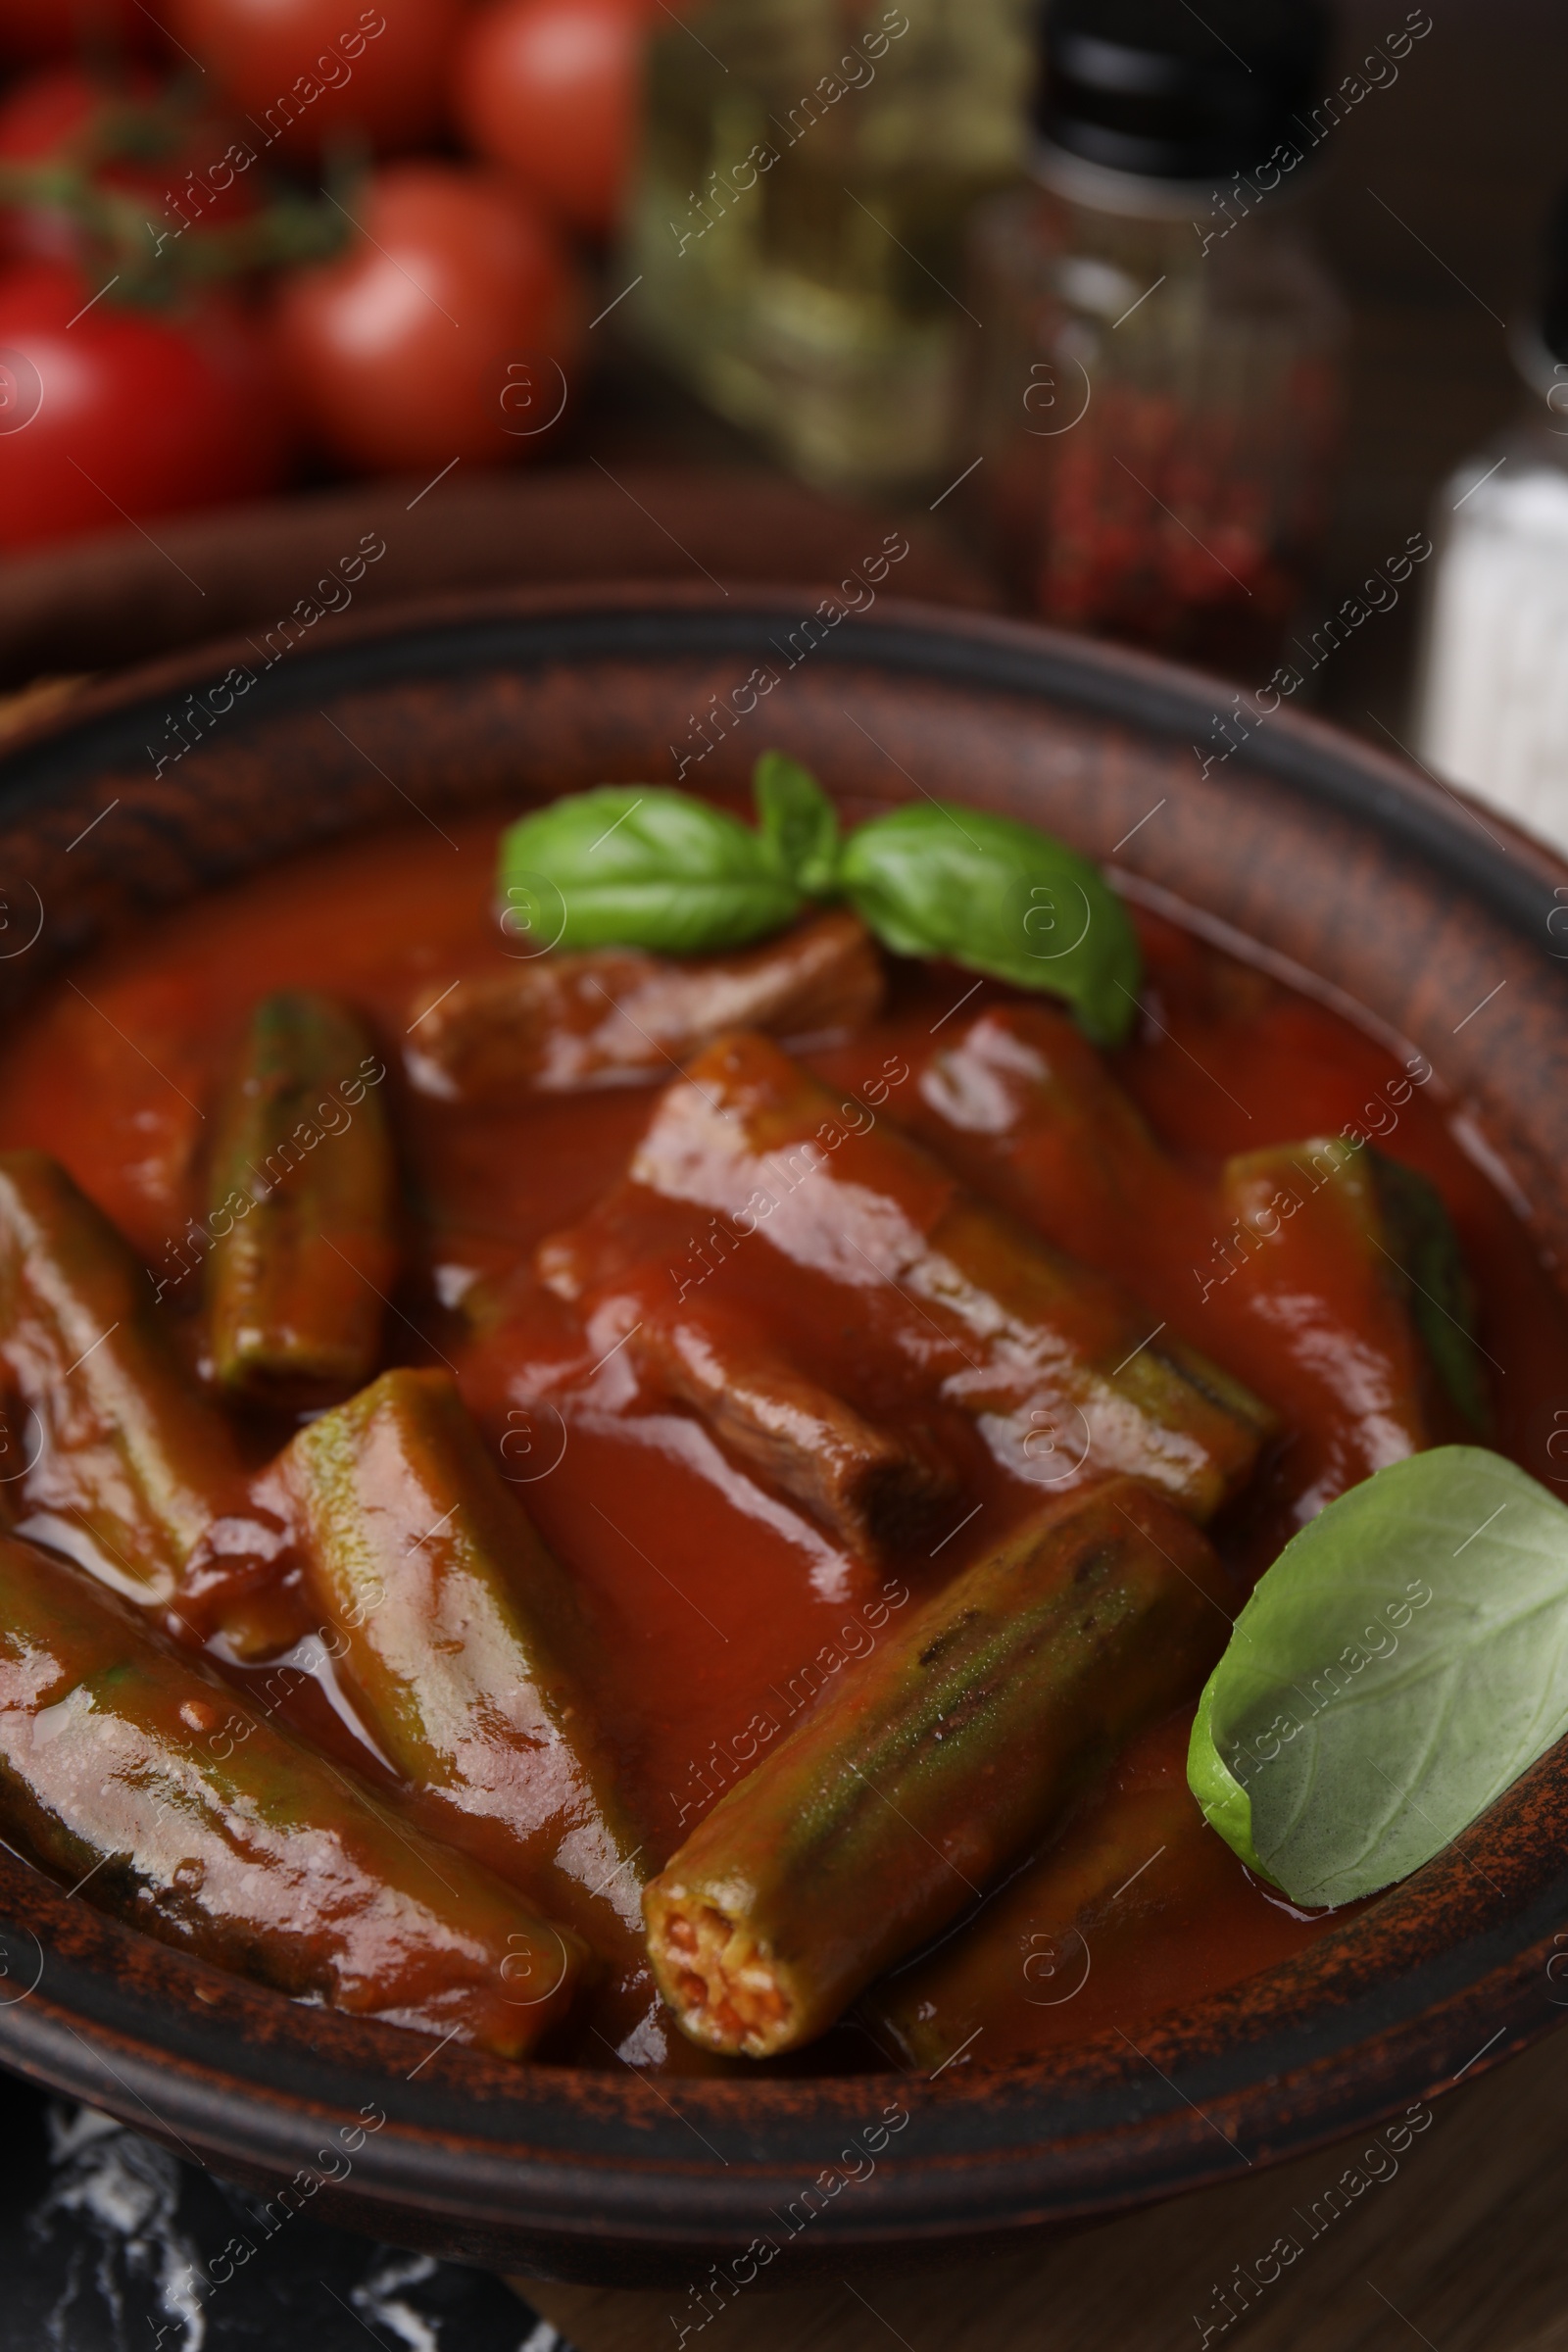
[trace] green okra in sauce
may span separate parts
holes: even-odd
[[[1219,1362],[1275,1409],[1292,1442],[1271,1472],[1287,1531],[1359,1479],[1450,1434],[1468,1436],[1491,1426],[1486,1361],[1476,1344],[1474,1292],[1446,1207],[1429,1178],[1365,1139],[1358,1125],[1245,1151],[1211,1173],[1158,1142],[1115,1078],[1065,1019],[1040,1006],[994,1006],[928,1055],[908,1108],[912,1123],[946,1162],[1073,1256],[1118,1274],[1167,1327]],[[1419,1076],[1391,1081],[1393,1101],[1408,1102]]]
[[[1116,1479],[1038,1512],[883,1642],[767,1759],[726,1794],[644,1892],[650,1953],[664,1996],[694,2040],[757,2058],[799,2046],[824,2032],[871,1979],[963,1911],[997,1871],[1043,1836],[1087,1782],[1134,1734],[1195,1691],[1224,1643],[1223,1575],[1209,1544],[1189,1520],[1137,1481]]]
[[[1472,1433],[1488,1433],[1493,1416],[1476,1333],[1479,1304],[1451,1219],[1435,1186],[1420,1172],[1368,1145],[1365,1150],[1384,1229],[1383,1246],[1437,1382]]]
[[[409,1781],[476,1829],[480,1841],[613,1957],[638,1926],[637,1841],[623,1814],[609,1759],[574,1671],[588,1641],[571,1588],[493,1464],[449,1373],[400,1368],[308,1424],[291,1442],[282,1466],[299,1512],[313,1596],[341,1639],[337,1669],[384,1751]]]
[[[0,1824],[7,1836],[71,1884],[91,1882],[92,1900],[161,1940],[299,1998],[476,2043],[503,2056],[523,2056],[565,2015],[586,1966],[583,1946],[499,1879],[393,1813],[235,1690],[146,1628],[122,1602],[26,1543],[0,1538]]]
[[[255,1007],[242,1054],[222,1101],[210,1170],[208,1318],[214,1374],[223,1390],[255,1401],[302,1407],[335,1399],[365,1383],[376,1368],[386,1297],[396,1276],[396,1172],[381,1086],[386,1073],[358,1018],[329,996],[286,990],[267,997]]]
[[[617,947],[520,959],[505,972],[465,978],[438,994],[427,987],[412,1009],[408,1063],[415,1085],[427,1094],[471,1103],[505,1103],[532,1092],[561,1092],[662,1075],[720,1032],[743,1022],[784,1036],[804,1037],[856,1028],[879,1010],[884,991],[884,967],[874,941],[853,912],[835,907],[758,947],[719,956],[675,960]]]
[[[760,1338],[738,1317],[701,1303],[674,1307],[651,1304],[631,1338],[631,1351],[649,1383],[697,1411],[723,1445],[801,1504],[846,1547],[873,1560],[929,1538],[934,1513],[952,1504],[957,1482],[940,1461],[930,1459],[906,1434],[874,1425],[845,1399],[804,1376],[783,1351]]]
[[[547,1283],[567,1298],[607,1291],[626,1269],[627,1238],[651,1197],[717,1212],[731,1244],[752,1237],[829,1288],[830,1312],[863,1334],[867,1356],[978,1425],[992,1452],[1022,1482],[1063,1487],[1114,1471],[1144,1477],[1204,1520],[1245,1484],[1276,1420],[1260,1401],[1216,1363],[1170,1340],[1161,1323],[1106,1277],[1076,1264],[970,1194],[920,1146],[855,1101],[845,1102],[762,1035],[742,1031],[715,1042],[664,1094],[630,1162],[630,1181],[574,1228],[542,1244],[538,1263]]]
[[[265,1572],[287,1549],[285,1529],[254,1506],[233,1436],[223,1416],[201,1396],[178,1362],[146,1272],[117,1230],[53,1157],[35,1151],[0,1152],[0,1351],[13,1395],[29,1417],[37,1453],[20,1487],[27,1512],[50,1520],[49,1539],[66,1550],[90,1545],[93,1563],[105,1579],[149,1605]]]
[[[1241,1866],[1205,1823],[1182,1771],[1118,1786],[1129,1763],[1151,1747],[1147,1734],[1041,1852],[998,1886],[973,1918],[866,1990],[856,2011],[881,2048],[896,2050],[902,2062],[926,2074],[949,2065],[985,2068],[1063,2038],[1080,2038],[1198,1997],[1227,1968],[1238,1979],[1279,1956],[1237,1911]],[[1204,1931],[1234,1959],[1193,1962],[1192,1945]],[[1173,1731],[1185,1733],[1185,1710],[1152,1736],[1169,1755]]]

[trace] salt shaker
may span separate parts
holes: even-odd
[[[1548,233],[1544,298],[1538,315],[1517,328],[1509,340],[1528,394],[1512,425],[1459,467],[1438,492],[1430,533],[1437,546],[1419,669],[1415,728],[1418,757],[1437,773],[1468,788],[1558,850],[1568,851],[1568,196],[1565,191]]]

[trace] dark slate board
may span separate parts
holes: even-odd
[[[262,2201],[184,2163],[95,2111],[47,2098],[0,2072],[0,2352],[276,2352],[287,2344],[307,2352],[572,2352],[567,2341],[488,2274],[391,2249],[295,2212],[281,2225],[261,2223]]]

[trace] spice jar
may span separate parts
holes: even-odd
[[[714,410],[757,434],[791,469],[824,488],[889,490],[945,479],[967,323],[960,290],[963,227],[976,200],[1016,179],[1023,157],[1029,68],[1025,0],[710,0],[666,16],[650,48],[642,164],[632,214],[627,311],[645,342]]]
[[[1056,0],[1045,24],[1031,185],[983,206],[972,227],[970,298],[979,332],[981,467],[974,488],[1017,598],[1047,619],[1251,673],[1277,650],[1321,535],[1340,407],[1341,307],[1303,229],[1299,192],[1317,140],[1328,25],[1321,0],[1206,0],[1201,13],[1159,0]]]
[[[1568,851],[1568,197],[1565,191],[1548,233],[1545,297],[1539,316],[1514,330],[1510,346],[1528,393],[1515,423],[1457,468],[1437,494],[1429,532],[1437,548],[1419,667],[1415,724],[1418,758],[1560,850]]]

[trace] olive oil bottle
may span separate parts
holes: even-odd
[[[629,303],[642,338],[717,412],[755,433],[785,465],[821,487],[877,490],[918,486],[939,476],[951,454],[966,334],[976,330],[961,279],[964,224],[975,200],[1012,181],[1021,165],[1031,77],[1026,0],[688,0],[681,20],[667,19],[652,44],[644,156],[631,217],[629,272],[638,275]]]

